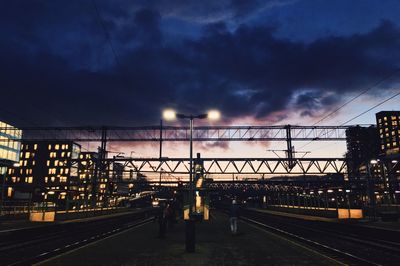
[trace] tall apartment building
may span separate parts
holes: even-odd
[[[400,155],[400,111],[383,111],[376,114],[376,119],[379,132],[380,144],[381,165],[385,182],[385,194],[392,203],[400,203]]]
[[[346,157],[348,160],[348,168],[349,180],[356,180],[365,179],[366,175],[365,171],[362,170],[368,163],[371,159],[377,159],[379,154],[379,140],[378,131],[375,126],[365,127],[355,126],[347,129],[346,132],[346,138],[347,150]]]
[[[75,160],[79,158],[81,146],[71,141],[45,141],[41,142],[29,141],[22,141],[19,167],[14,167],[9,169],[9,177],[8,184],[15,189],[11,196],[16,199],[21,196],[25,197],[28,193],[32,201],[39,203],[45,203],[50,205],[54,205],[59,209],[70,209],[79,208],[85,200],[80,190],[81,184],[78,173],[78,164]]]
[[[81,182],[80,193],[84,195],[85,201],[84,207],[93,207],[102,205],[103,195],[106,189],[106,182],[100,173],[100,169],[97,167],[98,153],[94,152],[83,152],[80,154],[79,169],[79,177]],[[101,178],[97,178],[98,175]]]
[[[376,114],[376,119],[379,132],[380,142],[380,151],[381,155],[386,155],[399,154],[400,140],[400,111],[383,111]]]

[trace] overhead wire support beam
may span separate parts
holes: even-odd
[[[204,162],[204,169],[207,174],[294,174],[302,175],[305,174],[343,174],[347,173],[347,161],[343,158],[305,158],[293,159],[288,162],[288,159],[274,158],[201,158]],[[102,160],[105,165],[118,161],[127,163],[138,172],[147,173],[158,173],[162,171],[166,173],[177,174],[189,174],[189,158],[173,158],[163,157],[161,158],[109,158]]]
[[[291,141],[344,141],[346,138],[345,130],[350,126],[307,126],[284,125],[280,126],[208,126],[194,127],[193,134],[193,141],[286,141],[290,132]],[[24,133],[23,139],[28,140],[42,141],[65,140],[91,142],[102,142],[102,131],[105,127],[27,127],[22,129]],[[137,127],[115,127],[111,126],[107,127],[107,141],[160,141],[160,125],[155,126]],[[189,141],[189,127],[163,126],[163,132],[162,141]]]

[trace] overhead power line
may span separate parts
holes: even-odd
[[[343,104],[313,124],[313,126],[314,126],[325,120],[325,119],[329,117],[358,98],[365,94],[372,89],[376,87],[397,74],[400,73],[400,68],[397,68],[397,69],[381,79],[376,82],[372,85]],[[392,98],[390,98],[378,104],[378,105],[374,107],[370,110],[365,111],[365,113],[366,113],[377,107],[382,104],[391,99]],[[302,149],[312,143],[315,140],[312,140],[300,147],[299,149]],[[363,115],[364,113],[363,113],[353,119],[346,121],[343,125]],[[393,98],[397,96],[396,94]]]
[[[335,113],[355,100],[363,95],[369,91],[392,77],[398,73],[400,73],[400,68],[397,69],[388,75],[379,80],[369,87],[360,93],[343,104],[328,114],[326,115],[315,123],[314,122],[313,126],[318,124]]]
[[[369,112],[387,102],[396,97],[400,95],[400,92],[399,92],[395,94],[373,106],[357,115],[354,117],[341,124],[340,125],[340,126],[344,126],[350,122],[356,119]],[[311,141],[300,147],[300,149],[301,149],[307,146],[313,142],[315,140],[311,140]],[[319,138],[333,131],[329,131],[322,135],[319,135],[318,138]]]
[[[104,21],[101,16],[95,0],[92,0],[92,3],[94,7],[98,20],[105,34],[107,42],[109,43],[111,50],[117,65],[120,66],[121,66],[118,54],[117,53],[107,29],[105,24]]]
[[[356,116],[352,118],[341,124],[341,126],[345,125],[350,122],[367,113],[383,104],[396,97],[400,95],[400,92],[397,93],[386,99],[377,104],[363,112]]]

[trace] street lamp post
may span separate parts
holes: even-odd
[[[168,109],[163,112],[163,118],[166,120],[175,120],[176,118],[183,119],[189,119],[190,125],[189,130],[190,128],[190,157],[189,168],[190,166],[189,173],[189,220],[186,221],[186,252],[195,252],[195,218],[193,214],[194,185],[193,178],[193,123],[194,119],[203,119],[207,118],[211,120],[218,120],[220,116],[219,112],[214,110],[210,111],[206,114],[194,115],[188,115],[177,113],[174,110]]]

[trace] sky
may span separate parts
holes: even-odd
[[[163,0],[102,0],[62,1],[17,0],[0,2],[0,84],[2,103],[0,107],[0,119],[16,126],[49,126],[106,125],[125,126],[158,125],[164,108],[173,108],[182,113],[202,113],[210,109],[219,109],[222,115],[219,125],[282,125],[287,124],[310,125],[340,125],[398,92],[400,76],[400,3],[396,0],[337,0],[333,1],[311,0],[205,0],[201,1]],[[285,144],[238,144],[218,145],[197,143],[197,149],[211,156],[229,151],[233,154],[242,154],[251,149],[250,155],[268,156],[267,148],[282,148]],[[399,110],[400,95],[354,120],[350,124],[375,124],[375,112],[382,110]],[[115,144],[113,148],[128,151],[133,149],[144,156],[157,155],[158,148],[153,144],[125,147]],[[330,153],[333,145],[338,155],[344,153],[343,144],[311,144],[307,148],[315,149],[313,156]],[[183,154],[187,146],[171,144],[168,150],[173,154]],[[369,88],[371,89],[324,120],[319,120]]]

